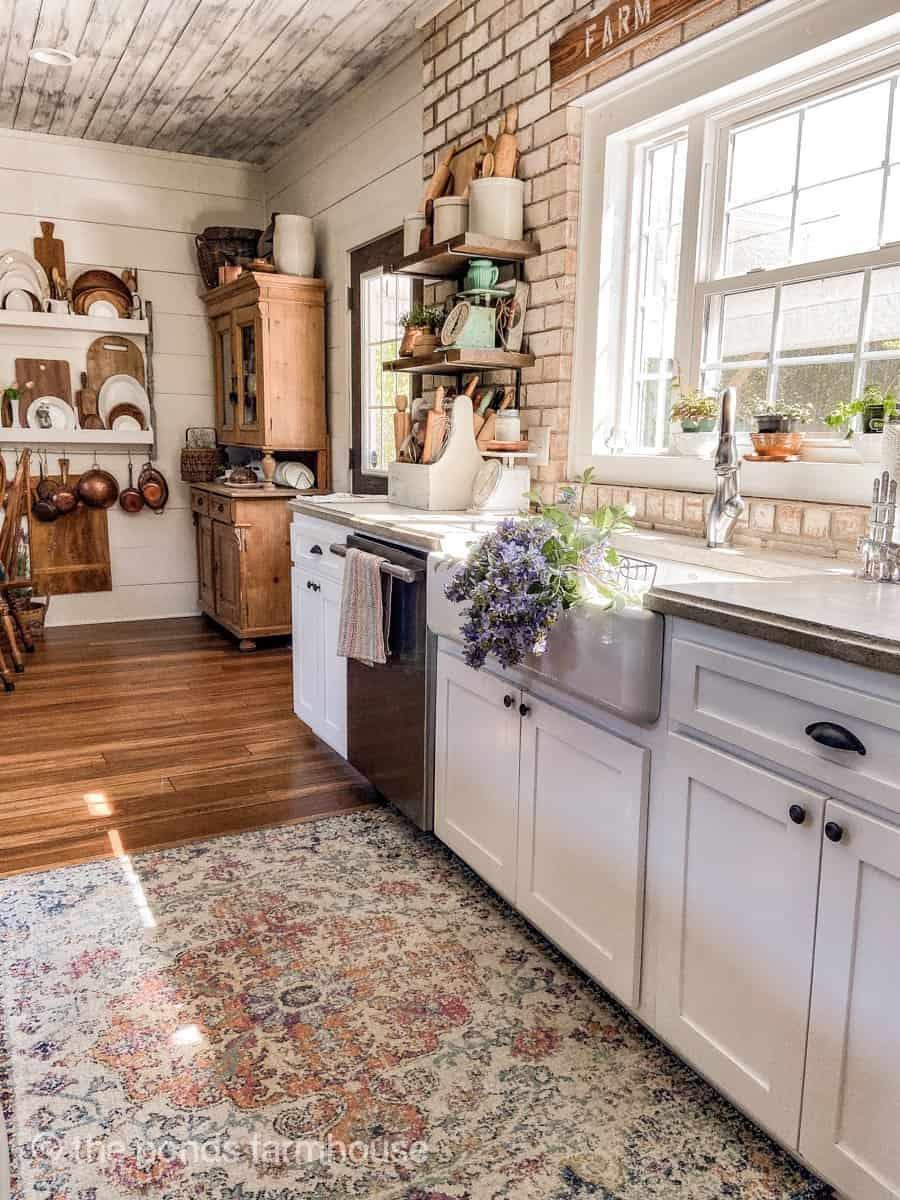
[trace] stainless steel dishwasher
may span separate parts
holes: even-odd
[[[434,658],[434,636],[428,632],[426,623],[427,555],[367,536],[351,535],[345,545],[385,558],[382,570],[390,581],[391,605],[389,636],[390,655],[386,664],[369,666],[353,659],[348,659],[347,692],[348,761],[372,783],[380,795],[422,829],[433,829],[433,801],[429,741],[426,735],[430,709],[428,660]]]

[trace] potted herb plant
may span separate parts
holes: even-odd
[[[793,434],[799,431],[801,425],[809,423],[812,418],[812,405],[788,402],[784,400],[766,401],[753,415],[759,434]]]
[[[897,399],[891,390],[884,392],[880,386],[871,383],[864,390],[862,396],[842,403],[826,416],[826,423],[835,430],[844,431],[845,437],[851,441],[854,450],[865,462],[876,462],[880,460],[881,450],[881,435],[888,424],[900,422]]]
[[[404,335],[400,343],[399,354],[402,357],[414,356],[425,357],[435,352],[438,340],[437,335],[444,321],[444,310],[442,306],[434,305],[414,304],[410,310],[399,318],[399,323],[404,329]]]
[[[671,421],[680,424],[683,433],[711,432],[716,425],[719,404],[715,398],[696,391],[691,391],[680,396],[671,408]]]

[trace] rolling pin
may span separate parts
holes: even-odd
[[[432,201],[443,196],[451,177],[450,164],[457,151],[458,143],[454,143],[447,152],[444,159],[437,165],[431,179],[426,188],[423,200],[423,212],[428,201]]]
[[[502,119],[501,126],[493,148],[492,159],[492,173],[494,177],[511,178],[515,176],[519,157],[519,151],[516,136],[518,116],[517,109],[512,106],[507,108]]]
[[[397,395],[395,399],[396,411],[393,418],[395,447],[398,461],[402,460],[401,455],[402,450],[406,443],[411,431],[411,418],[408,410],[408,398],[404,395]]]
[[[431,462],[440,452],[443,445],[446,419],[444,412],[444,406],[445,389],[441,386],[436,389],[433,407],[427,412],[424,445],[421,461],[426,464]]]

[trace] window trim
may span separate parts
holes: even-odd
[[[624,251],[623,220],[630,211],[628,157],[639,135],[642,142],[699,121],[705,133],[689,140],[685,208],[704,200],[701,212],[710,221],[718,187],[722,189],[720,141],[739,114],[743,122],[811,96],[900,63],[900,16],[892,5],[876,0],[852,10],[840,0],[774,0],[667,56],[664,61],[647,64],[576,102],[585,112],[573,373],[573,412],[568,469],[572,474],[594,465],[600,477],[612,483],[711,490],[710,464],[665,453],[597,453],[593,446],[605,421],[595,409],[596,384],[622,378],[622,317],[619,299]],[[742,484],[745,494],[863,504],[870,498],[871,467],[813,463],[781,464],[746,463]],[[712,281],[711,260],[698,260],[703,244],[713,251],[707,228],[694,244],[682,244],[682,266],[696,264],[696,272],[681,269],[676,359],[691,379],[699,378],[701,348],[698,333],[705,318],[695,279],[711,280],[701,285],[706,291],[753,290],[763,285],[759,274]],[[865,254],[866,264],[897,262],[895,247]],[[808,277],[813,263],[778,270]],[[852,270],[854,255],[839,260],[841,273]]]

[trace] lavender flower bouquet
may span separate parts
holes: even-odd
[[[492,654],[503,667],[517,666],[529,654],[545,651],[549,633],[562,613],[588,599],[613,608],[634,601],[611,581],[609,570],[619,564],[619,556],[608,540],[613,533],[633,529],[627,509],[608,505],[589,515],[583,513],[584,489],[590,481],[590,471],[580,478],[581,497],[575,513],[560,507],[542,505],[536,496],[529,497],[539,507],[535,516],[507,519],[472,547],[465,563],[458,567],[444,589],[446,597],[455,603],[466,603],[462,628],[465,662],[478,670]]]

